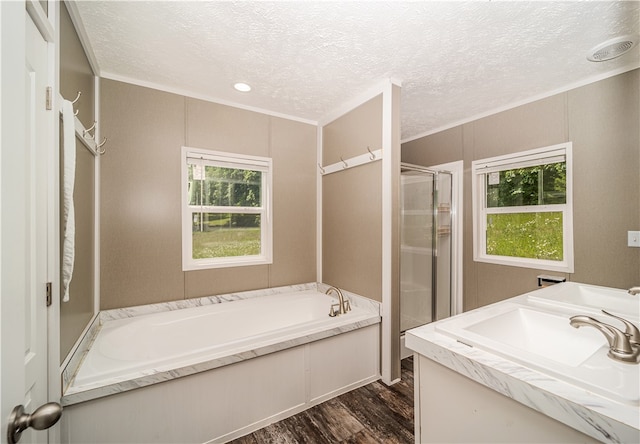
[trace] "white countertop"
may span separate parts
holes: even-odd
[[[635,405],[614,401],[544,373],[529,368],[524,365],[493,353],[462,343],[451,337],[438,332],[436,328],[437,323],[432,323],[406,332],[406,345],[409,349],[481,384],[603,442],[620,443],[640,443],[640,408]]]

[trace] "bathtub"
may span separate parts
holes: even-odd
[[[266,296],[256,292],[232,295],[239,300],[225,302],[223,297],[192,300],[192,306],[183,309],[184,303],[164,304],[100,313],[98,329],[71,380],[62,399],[65,410],[62,427],[63,442],[223,442],[240,436],[379,378],[379,308],[375,302],[347,293],[353,310],[337,317],[328,317],[330,306],[338,301],[322,292],[327,286],[307,284],[302,288],[269,289]],[[136,420],[127,427],[134,407]]]

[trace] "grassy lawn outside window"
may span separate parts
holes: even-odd
[[[473,186],[474,256],[476,261],[556,271],[573,272],[573,248],[571,182],[572,175],[571,160],[571,142],[549,147],[476,161],[472,163]]]
[[[239,155],[184,147],[183,152],[182,188],[183,192],[183,269],[187,270],[271,263],[271,221],[270,208],[271,178],[271,159],[261,157]]]

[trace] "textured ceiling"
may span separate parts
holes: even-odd
[[[640,33],[640,1],[574,2],[542,1],[530,2],[324,2],[309,1],[287,2],[197,2],[81,1],[76,3],[102,76],[158,86],[214,100],[316,121],[384,79],[393,78],[402,81],[402,139],[408,138],[620,70],[640,66],[640,47],[612,61],[595,63],[585,60],[589,49],[612,37]],[[251,93],[238,93],[231,86],[240,80],[254,86]]]

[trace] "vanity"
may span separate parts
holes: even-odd
[[[625,332],[627,327],[617,316],[637,327],[640,322],[640,297],[622,290],[569,282],[538,290],[411,330],[406,333],[406,346],[414,351],[415,409],[416,443],[437,442],[582,442],[640,443],[640,365],[610,358],[610,340],[599,329],[571,320],[574,316],[587,317]]]

